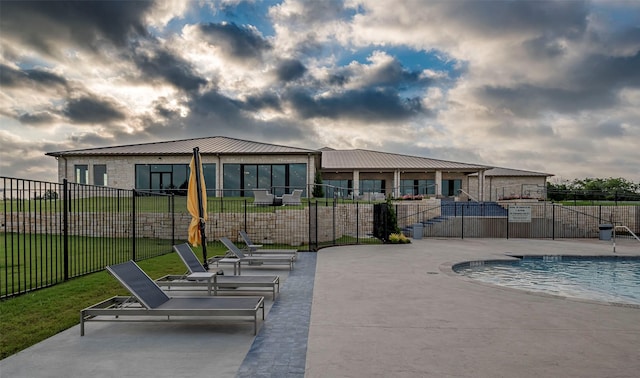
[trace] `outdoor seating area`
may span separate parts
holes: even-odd
[[[264,297],[260,296],[232,297],[210,296],[191,296],[169,297],[133,260],[124,263],[107,266],[107,270],[131,293],[131,297],[123,296],[116,296],[81,310],[80,332],[83,337],[85,333],[85,323],[89,321],[104,322],[116,322],[191,321],[195,320],[201,322],[203,318],[222,318],[233,321],[250,321],[254,324],[253,331],[256,336],[258,328],[258,312],[262,309],[262,321],[265,317],[264,306]]]
[[[247,294],[251,294],[258,291],[270,291],[274,301],[280,289],[280,277],[277,275],[237,275],[219,274],[225,272],[213,271],[207,271],[201,263],[189,245],[185,243],[173,246],[174,251],[178,254],[188,270],[184,275],[166,275],[156,280],[156,283],[167,290],[187,290],[189,291],[206,289],[208,295],[221,295],[220,291],[231,291],[234,295]]]
[[[301,199],[303,191],[300,189],[294,189],[290,194],[284,194],[280,197],[276,196],[265,189],[253,189],[254,201],[254,205],[261,206],[278,206],[297,205],[301,205]]]

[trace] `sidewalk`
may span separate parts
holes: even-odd
[[[256,338],[248,324],[206,323],[199,324],[169,323],[88,323],[84,338],[76,326],[0,362],[0,377],[239,377],[565,377],[636,377],[640,366],[640,308],[617,306],[561,298],[496,287],[468,280],[451,272],[450,267],[455,262],[503,257],[505,253],[613,255],[611,243],[595,240],[577,241],[470,239],[422,239],[408,245],[350,246],[323,249],[317,253],[300,253],[294,270],[263,268],[243,269],[243,274],[280,274],[283,283],[278,301],[266,300],[267,314]],[[640,255],[640,242],[618,240],[616,255]]]
[[[637,377],[640,370],[640,309],[570,300],[481,284],[458,276],[449,270],[453,262],[501,258],[507,252],[544,255],[559,254],[613,255],[611,244],[601,241],[494,240],[482,239],[446,240],[426,239],[415,241],[411,245],[331,248],[320,252],[318,257],[311,322],[307,352],[306,377],[533,377]],[[617,255],[628,254],[640,255],[640,243],[634,240],[617,245]]]

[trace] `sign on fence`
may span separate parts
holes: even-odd
[[[508,211],[508,218],[509,222],[516,223],[531,223],[531,206],[519,206],[509,206]]]

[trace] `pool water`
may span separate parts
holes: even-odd
[[[507,287],[576,298],[626,304],[640,305],[640,258],[634,257],[590,257],[556,256],[532,256],[513,261],[475,261],[454,266],[454,271],[476,280]]]

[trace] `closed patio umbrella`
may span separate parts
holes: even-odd
[[[203,172],[198,146],[193,149],[193,156],[190,163],[190,172],[187,196],[187,208],[192,217],[189,227],[188,234],[188,240],[191,245],[195,246],[202,245],[203,257],[203,266],[208,269],[206,245],[205,223],[207,218],[206,207],[207,198]]]

